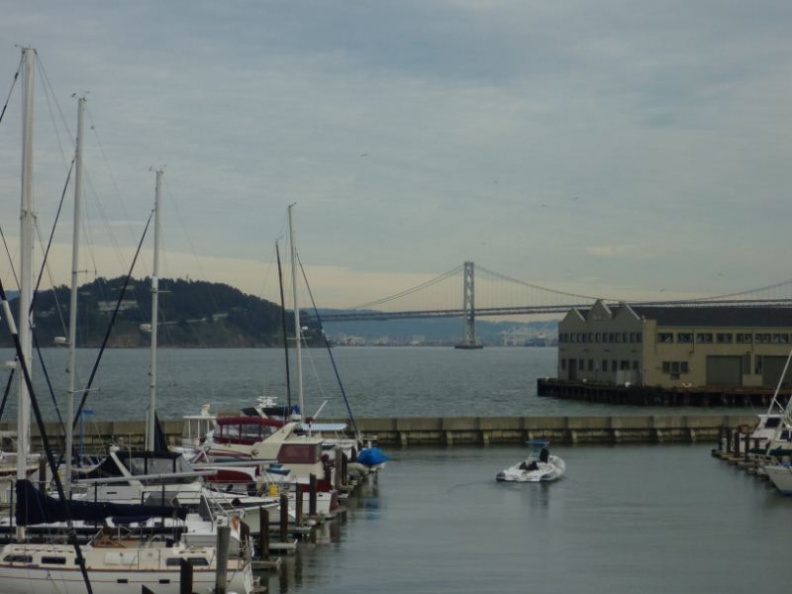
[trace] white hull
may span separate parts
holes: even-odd
[[[792,495],[792,467],[782,464],[772,464],[763,466],[763,470],[767,477],[780,492],[785,495]]]
[[[557,480],[565,474],[565,464],[562,459],[554,455],[550,455],[547,462],[536,462],[536,469],[530,470],[526,468],[524,463],[516,464],[508,468],[501,472],[496,476],[496,480],[500,482],[548,482]]]
[[[204,549],[142,548],[138,549],[82,547],[93,592],[97,594],[140,594],[143,585],[158,594],[180,594],[180,574],[179,559],[206,558]],[[86,588],[82,573],[74,561],[74,548],[68,545],[35,545],[13,544],[3,547],[0,562],[0,588],[4,594],[85,594]],[[227,592],[250,593],[254,586],[253,576],[249,565],[230,560],[227,576]],[[213,557],[209,566],[193,566],[193,592],[209,594],[215,587],[216,571]],[[13,558],[21,560],[13,564],[4,560]],[[55,561],[65,560],[66,564]]]

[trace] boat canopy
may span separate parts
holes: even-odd
[[[281,420],[258,417],[235,416],[231,417],[222,417],[217,419],[217,425],[213,434],[213,441],[217,443],[229,443],[247,445],[251,445],[258,442],[271,435],[284,426],[285,422]]]
[[[141,521],[158,517],[177,517],[184,520],[188,512],[187,508],[181,507],[134,504],[124,504],[107,502],[65,501],[44,494],[37,490],[29,480],[18,480],[16,486],[16,501],[15,516],[17,525],[22,526],[77,520],[102,523],[111,517],[116,524]]]

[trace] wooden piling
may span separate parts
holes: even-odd
[[[231,527],[226,523],[217,526],[217,561],[215,587],[215,594],[226,594],[227,588],[227,575]]]
[[[336,491],[340,491],[342,484],[342,461],[343,453],[342,449],[337,445],[334,449],[334,463],[333,482],[333,486]]]
[[[279,529],[280,542],[286,543],[288,539],[288,525],[289,517],[288,494],[283,492],[282,492],[280,496],[280,531]]]
[[[314,518],[317,514],[317,478],[315,474],[309,474],[309,516]]]
[[[295,523],[297,527],[301,526],[303,522],[303,509],[304,505],[303,502],[304,490],[303,485],[298,483],[296,486],[295,513]]]
[[[180,559],[180,594],[193,594],[193,566],[185,559]]]
[[[259,524],[258,546],[259,558],[262,560],[266,560],[269,556],[269,510],[263,506],[260,507]]]

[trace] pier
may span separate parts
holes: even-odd
[[[560,444],[599,444],[680,442],[697,443],[718,442],[724,430],[747,432],[756,424],[756,415],[752,413],[740,414],[660,415],[601,416],[487,417],[392,417],[356,419],[356,423],[363,436],[381,446],[439,446],[474,445],[479,446],[522,445],[529,439],[543,437]],[[104,451],[109,444],[138,448],[143,447],[144,425],[143,421],[94,421],[82,440],[86,452]],[[181,442],[182,420],[162,421],[164,433],[170,444],[177,445]],[[61,434],[58,424],[48,423],[46,430],[51,441],[56,443]],[[32,427],[33,449],[40,447],[40,439],[37,427]],[[13,429],[11,424],[0,424],[0,436]]]
[[[577,381],[568,381],[551,378],[539,378],[537,382],[537,396],[616,405],[647,406],[662,406],[673,407],[686,406],[707,408],[730,407],[756,407],[766,409],[773,398],[774,390],[769,388],[749,387],[711,386],[665,388],[650,386],[617,385],[613,384]]]

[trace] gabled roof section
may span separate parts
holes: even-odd
[[[641,316],[628,304],[622,303],[617,306],[613,307],[613,319],[619,319],[628,318],[637,321],[641,321]]]
[[[601,300],[597,300],[594,305],[590,309],[586,311],[585,315],[587,322],[596,321],[603,321],[612,319],[613,313],[609,307]]]
[[[706,327],[755,327],[759,328],[786,327],[792,327],[792,307],[776,306],[701,306],[697,307],[689,306],[632,306],[631,308],[639,317],[656,320],[659,326]]]
[[[567,322],[572,320],[585,322],[586,320],[585,312],[588,310],[582,310],[572,307],[567,313],[562,320],[561,323]]]

